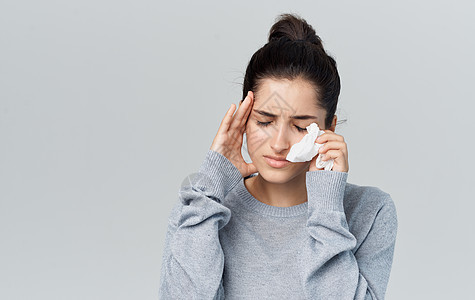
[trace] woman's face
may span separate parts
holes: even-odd
[[[267,160],[264,156],[286,157],[290,150],[291,146],[299,142],[307,133],[306,127],[315,121],[321,130],[325,129],[324,126],[325,110],[317,107],[316,93],[313,87],[304,79],[285,80],[264,79],[258,89],[254,94],[254,104],[246,125],[247,150],[252,161],[259,173],[266,181],[276,183],[285,183],[308,170],[310,162],[290,162],[280,168]]]

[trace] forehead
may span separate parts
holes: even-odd
[[[321,110],[318,106],[317,98],[315,88],[307,81],[303,79],[296,79],[292,80],[284,79],[272,79],[266,78],[261,81],[259,86],[254,95],[254,109],[262,110],[276,114],[298,114],[309,113],[318,114]]]

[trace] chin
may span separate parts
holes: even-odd
[[[266,167],[262,168],[258,171],[260,176],[266,181],[270,183],[278,184],[282,184],[286,183],[292,179],[296,174],[294,174],[295,170],[292,173],[292,170],[288,169],[275,169],[268,166],[264,166]]]

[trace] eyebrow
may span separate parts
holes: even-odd
[[[297,116],[290,116],[291,119],[305,120],[310,119],[319,119],[315,116],[307,115],[301,115]],[[271,117],[275,117],[278,115],[272,114],[268,112],[263,111],[254,109],[254,111],[264,116]]]

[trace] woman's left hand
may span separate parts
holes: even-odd
[[[312,160],[309,167],[309,171],[325,170],[322,168],[316,168],[316,160],[319,155],[322,155],[322,160],[326,161],[330,159],[334,159],[332,171],[347,172],[349,171],[348,156],[347,145],[344,140],[343,136],[337,134],[330,130],[324,130],[324,133],[318,137],[315,142],[324,145],[319,148],[319,152]]]

